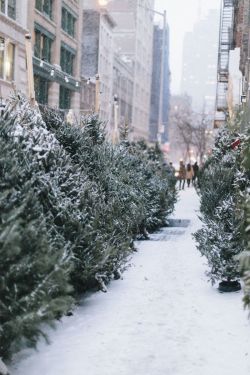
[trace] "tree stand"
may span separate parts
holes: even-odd
[[[219,290],[221,292],[235,292],[241,290],[241,283],[240,285],[239,281],[223,281],[219,283],[218,291]]]

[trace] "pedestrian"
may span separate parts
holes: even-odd
[[[196,161],[193,166],[193,176],[192,181],[194,186],[196,182],[196,179],[198,179],[199,169],[199,165],[198,167],[197,161]]]
[[[190,184],[193,179],[194,175],[193,167],[192,167],[190,163],[187,164],[186,176],[187,182],[187,186],[190,187]]]
[[[172,162],[169,163],[169,168],[171,172],[173,175],[174,177],[175,175],[175,169]]]
[[[179,171],[178,175],[179,181],[179,189],[184,189],[185,185],[186,175],[186,169],[184,164],[182,160],[180,160]]]

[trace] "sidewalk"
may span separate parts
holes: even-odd
[[[200,257],[190,234],[200,226],[196,212],[199,205],[195,190],[191,189],[180,192],[180,200],[177,205],[174,219],[191,220],[188,227],[172,227],[162,229],[159,234],[152,235],[151,240],[138,243],[139,251],[134,254],[127,271],[123,275],[124,279],[112,282],[109,286],[106,295],[101,292],[84,297],[81,305],[71,317],[65,317],[55,331],[50,331],[51,346],[41,342],[38,347],[38,352],[27,350],[17,356],[11,370],[11,375],[188,375],[250,375],[250,324],[247,318],[247,312],[243,312],[242,293],[221,294],[207,282],[205,259]]]

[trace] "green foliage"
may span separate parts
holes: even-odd
[[[176,200],[175,179],[164,163],[159,148],[149,148],[143,143],[128,143],[125,132],[121,144],[115,146],[105,141],[105,129],[96,116],[86,117],[79,126],[64,123],[60,113],[53,110],[44,109],[42,115],[22,97],[16,95],[9,103],[0,122],[0,309],[0,356],[6,358],[23,345],[34,346],[42,332],[40,323],[51,323],[69,310],[77,293],[84,291],[91,287],[102,286],[125,266],[127,258],[133,250],[133,240],[164,224],[168,214],[172,212]]]
[[[5,121],[1,121],[0,126],[0,260],[0,356],[7,358],[23,344],[33,346],[41,333],[40,323],[47,323],[67,312],[72,302],[69,296],[71,288],[68,282],[70,252],[67,252],[63,239],[50,228],[48,215],[44,210],[38,195],[38,186],[42,184],[45,174],[45,163],[48,170],[45,153],[41,155],[40,148],[33,146],[43,142],[39,135],[34,132],[35,144],[28,130],[28,124],[19,112],[14,113],[7,108]],[[27,126],[23,132],[19,127],[21,121],[23,127]],[[48,154],[47,162],[52,158]],[[45,135],[41,132],[41,137]]]
[[[202,228],[195,233],[194,236],[197,242],[197,247],[201,254],[207,258],[209,269],[207,273],[212,283],[221,280],[229,281],[238,279],[240,275],[239,268],[239,262],[237,257],[244,249],[244,242],[242,238],[242,231],[244,218],[244,214],[240,204],[241,200],[241,192],[245,189],[247,181],[246,176],[241,167],[242,155],[241,150],[244,140],[244,136],[234,133],[227,129],[223,129],[219,134],[216,140],[213,152],[200,174],[199,187],[201,219],[203,223]],[[235,142],[239,140],[241,142],[235,147]]]
[[[244,227],[245,231],[245,245],[246,249],[242,255],[240,261],[241,259],[241,269],[245,286],[244,289],[244,305],[250,309],[250,187],[249,189],[250,181],[250,133],[248,129],[248,135],[245,142],[243,150],[243,167],[248,178],[248,187],[244,196],[243,201],[245,209],[245,223]]]

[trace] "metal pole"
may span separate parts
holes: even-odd
[[[31,103],[31,104],[35,104],[35,97],[34,84],[33,65],[32,49],[31,38],[31,34],[26,34],[25,36],[26,56],[27,67],[28,83],[28,96]]]
[[[116,95],[114,95],[114,124],[113,135],[112,139],[114,145],[115,144],[118,142],[118,96]]]
[[[98,74],[96,74],[96,79],[95,96],[95,111],[98,115],[99,114],[100,108],[100,78]]]
[[[161,134],[165,131],[162,129],[163,125],[163,109],[164,97],[163,93],[164,87],[164,72],[165,68],[164,64],[165,60],[165,51],[166,31],[166,10],[164,10],[163,17],[163,22],[162,41],[161,59],[161,63],[160,82],[160,88],[159,109],[158,128],[158,142],[161,143],[162,139],[162,138]]]

